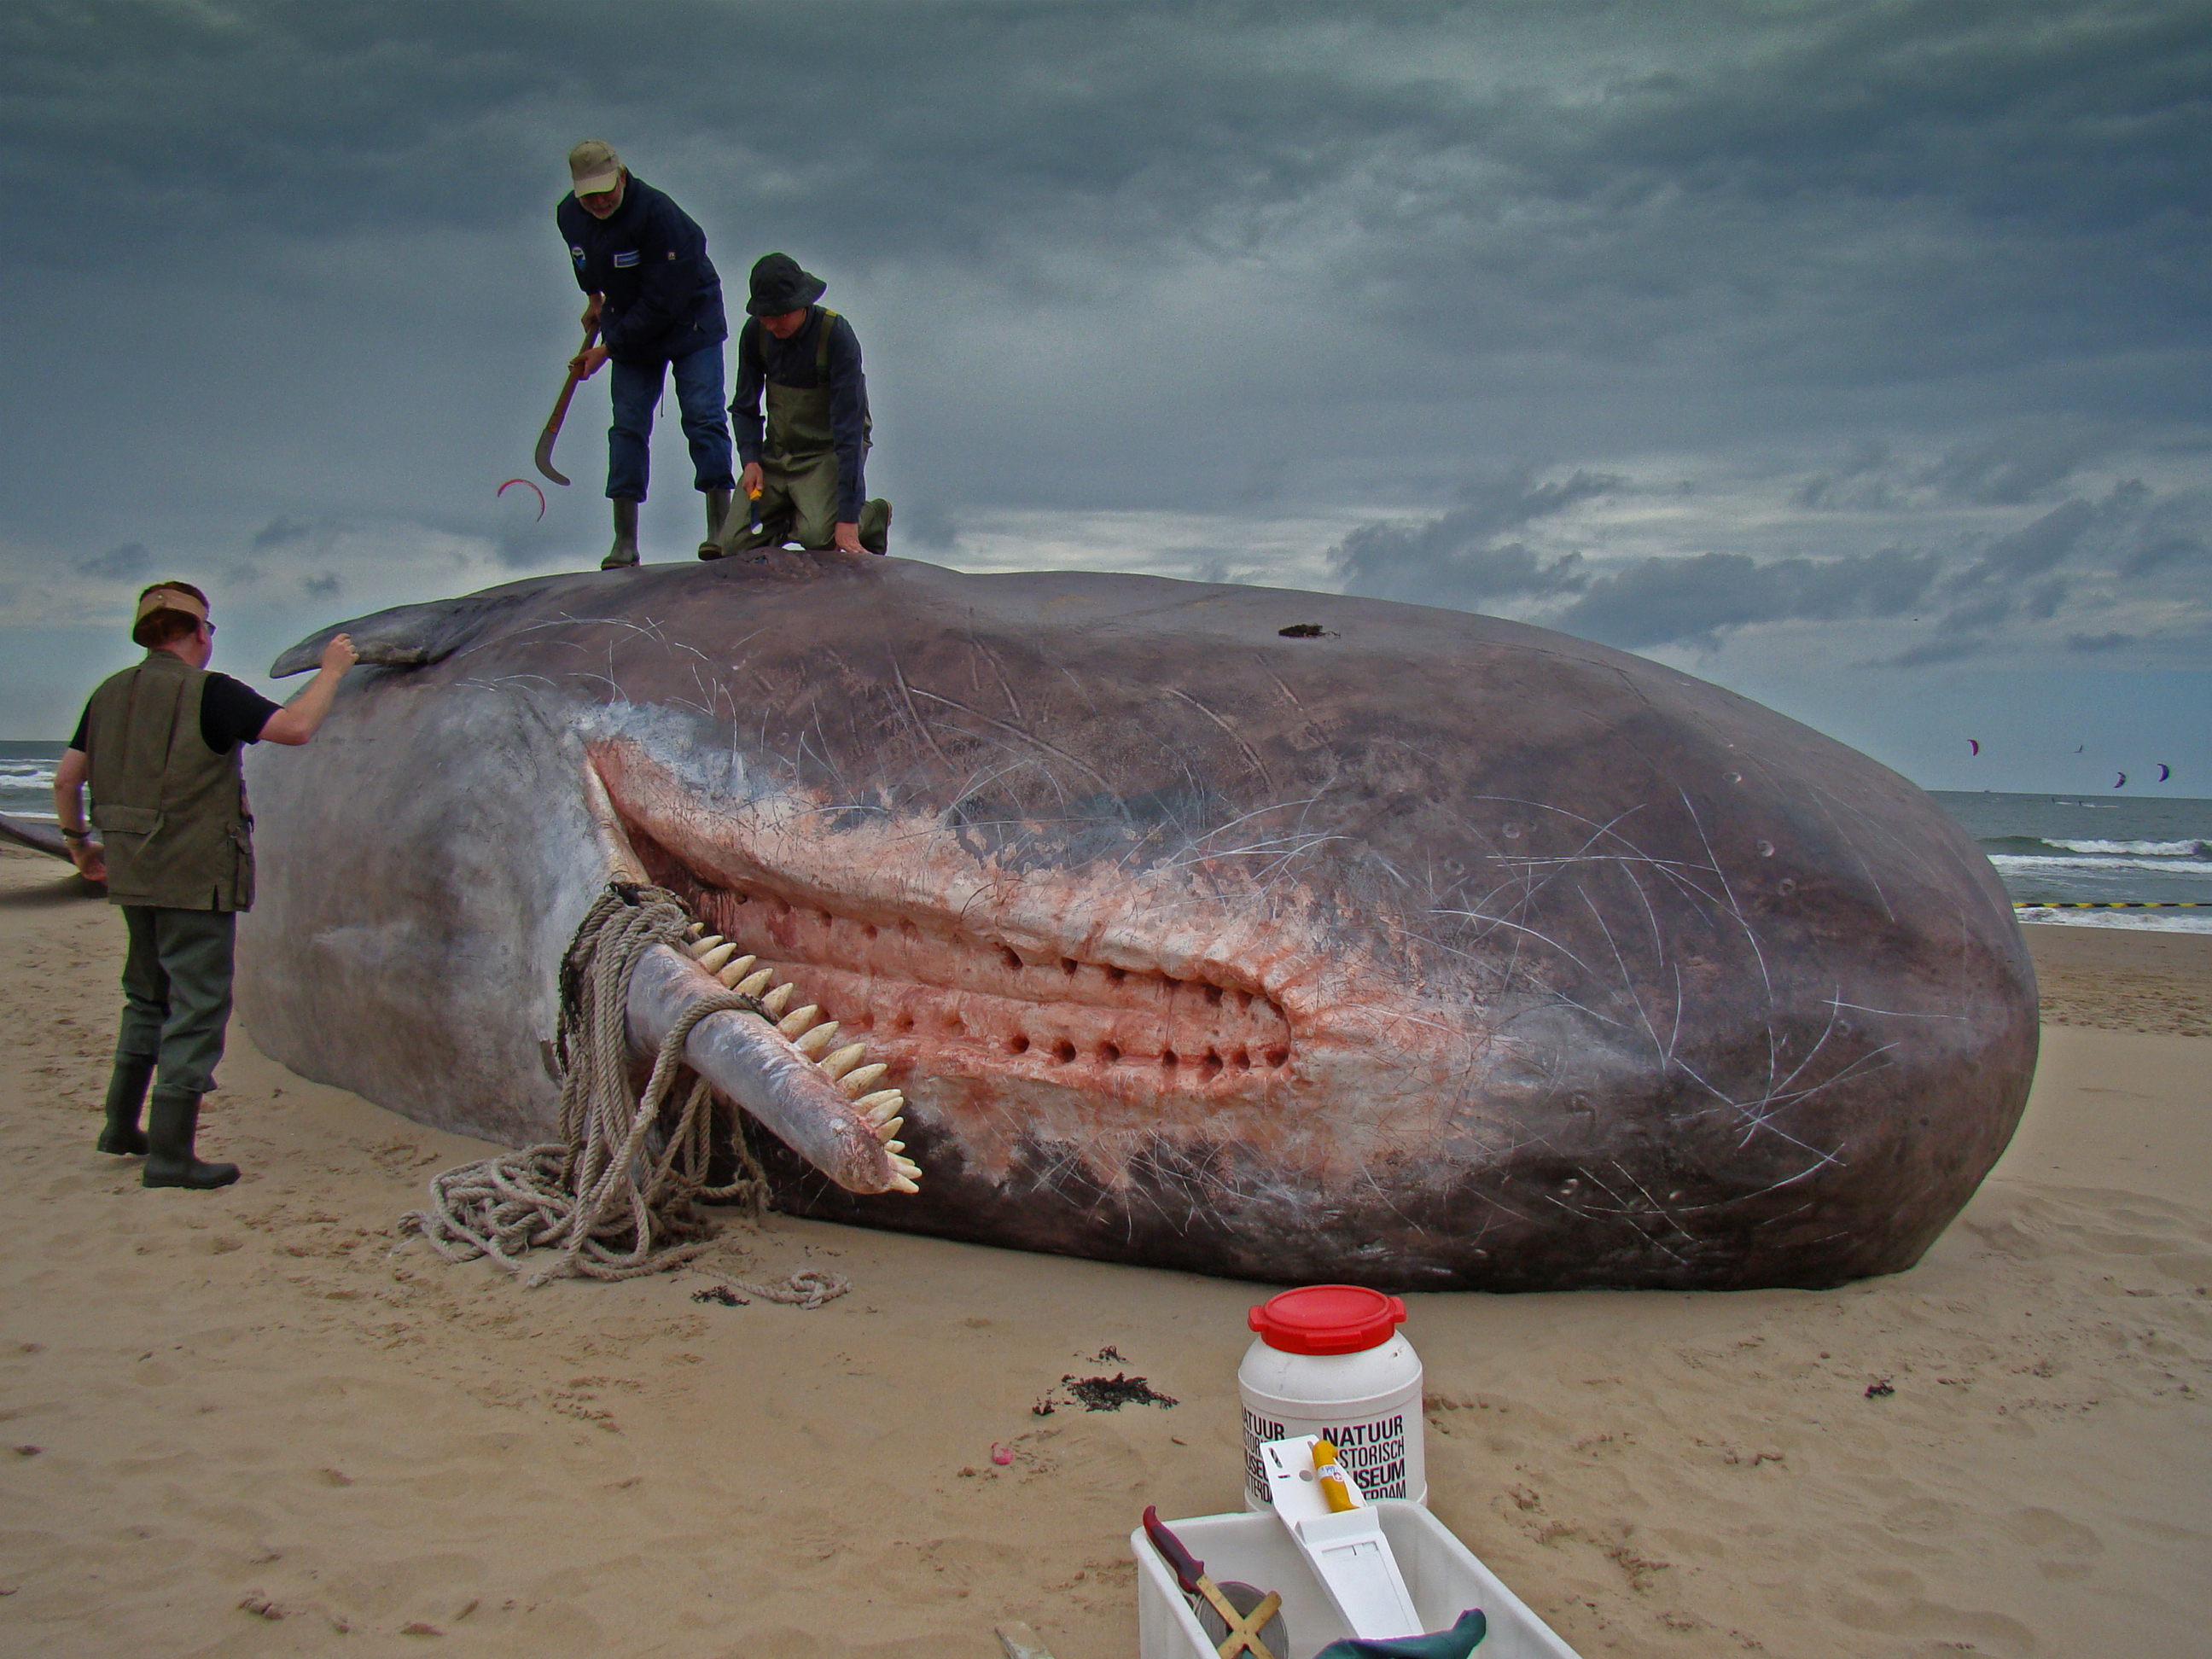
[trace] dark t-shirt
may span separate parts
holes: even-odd
[[[219,755],[228,753],[237,742],[256,743],[267,720],[281,708],[235,679],[218,672],[207,673],[203,689],[199,719],[201,735],[210,750]],[[87,749],[88,708],[78,724],[70,746],[82,753]]]

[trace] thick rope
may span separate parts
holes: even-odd
[[[716,1012],[745,1012],[767,1018],[757,1000],[732,992],[705,995],[688,1006],[661,1043],[646,1089],[633,1101],[629,1091],[628,987],[639,959],[656,944],[682,948],[690,918],[674,896],[658,888],[615,883],[592,903],[562,961],[556,1054],[562,1073],[558,1141],[448,1170],[432,1179],[429,1207],[402,1217],[402,1231],[417,1231],[442,1258],[455,1263],[487,1256],[534,1286],[563,1276],[620,1280],[667,1270],[709,1249],[716,1224],[696,1211],[697,1200],[741,1200],[757,1219],[765,1211],[766,1180],[738,1124],[734,1139],[743,1173],[722,1188],[707,1185],[713,1103],[708,1083],[695,1078],[678,1121],[665,1135],[658,1130],[692,1027]],[[781,1290],[740,1285],[765,1299],[815,1307],[848,1287],[798,1274]],[[557,1259],[532,1271],[520,1258],[533,1249],[557,1250]]]

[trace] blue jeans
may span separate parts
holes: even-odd
[[[726,409],[721,343],[718,342],[673,361],[674,379],[698,490],[734,489],[732,442]],[[642,367],[611,360],[610,461],[606,494],[610,499],[645,501],[649,469],[649,440],[664,380],[663,364]]]

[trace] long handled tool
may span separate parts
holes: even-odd
[[[572,368],[537,445],[534,456],[535,465],[543,475],[556,483],[565,486],[571,481],[552,465],[552,452],[580,377],[577,371]],[[578,356],[589,350],[598,337],[599,329],[594,325],[586,333]]]
[[[1148,1505],[1142,1517],[1146,1536],[1170,1566],[1185,1594],[1200,1599],[1198,1611],[1210,1637],[1217,1642],[1218,1659],[1232,1659],[1245,1652],[1257,1659],[1275,1659],[1288,1653],[1286,1631],[1279,1614],[1280,1595],[1273,1590],[1263,1595],[1252,1586],[1237,1582],[1219,1585],[1205,1574],[1204,1566],[1158,1517],[1156,1507]],[[1218,1634],[1213,1627],[1217,1622],[1223,1627]]]

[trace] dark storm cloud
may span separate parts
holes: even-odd
[[[1938,569],[1934,556],[1894,549],[1826,560],[1786,558],[1761,562],[1744,555],[1711,553],[1692,557],[1647,559],[1619,574],[1592,581],[1580,597],[1551,621],[1568,632],[1629,648],[1677,642],[1711,643],[1726,632],[1756,623],[1893,617],[1909,609],[1932,585]]]
[[[1412,526],[1377,523],[1358,526],[1328,556],[1330,570],[1351,593],[1472,609],[1487,599],[1516,595],[1548,595],[1578,589],[1587,582],[1580,554],[1570,552],[1547,561],[1507,534],[1620,489],[1624,479],[1579,470],[1565,481],[1540,483],[1524,469],[1468,485],[1461,493],[1462,504],[1435,519]]]
[[[326,523],[280,515],[255,532],[250,544],[255,553],[264,553],[296,544],[328,532],[335,527]]]
[[[1407,331],[1488,344],[1638,356],[1662,337],[1699,335],[1765,374],[1889,374],[2200,336],[2202,224],[2176,210],[2211,133],[2212,25],[2172,6],[1893,4],[1770,19],[1718,3],[1644,19],[1596,3],[1479,14],[1347,11],[1337,5],[720,4],[452,3],[193,8],[20,0],[0,26],[10,150],[68,181],[44,258],[68,264],[108,258],[118,222],[187,240],[479,228],[544,217],[567,139],[592,126],[631,149],[649,177],[670,167],[724,181],[718,210],[794,228],[845,263],[952,262],[1024,292],[1095,291],[1162,257],[1247,259],[1321,230],[1346,248],[1315,276],[1346,307],[1391,306]],[[778,82],[763,64],[836,65],[836,114],[777,140]],[[1962,488],[2019,489],[2056,460],[1960,460]],[[1103,260],[1072,274],[1069,246]]]
[[[2102,440],[2079,428],[2044,426],[2011,430],[1955,446],[1922,474],[1923,480],[1948,497],[1984,503],[2014,505],[2030,501],[2068,478],[2081,465],[2112,447],[2109,436]]]
[[[131,543],[118,546],[102,554],[82,556],[73,562],[74,568],[84,574],[105,580],[127,580],[139,576],[150,568],[152,561],[150,552],[143,544]]]
[[[2014,610],[2014,602],[2009,595],[2002,595],[1971,605],[1960,607],[1945,615],[1939,622],[1939,631],[1944,634],[1956,634],[1986,629],[2009,617]]]
[[[2118,487],[2105,503],[2098,504],[2077,498],[2065,502],[2021,530],[1992,541],[1972,563],[1946,583],[1948,592],[1962,592],[1992,583],[2012,583],[2048,571],[2071,556],[2092,531],[2126,515],[2148,493],[2139,482]]]
[[[1990,649],[1989,641],[1980,638],[1955,638],[1929,642],[1911,647],[1870,666],[1891,666],[1910,668],[1936,666],[1956,662],[1981,653]]]

